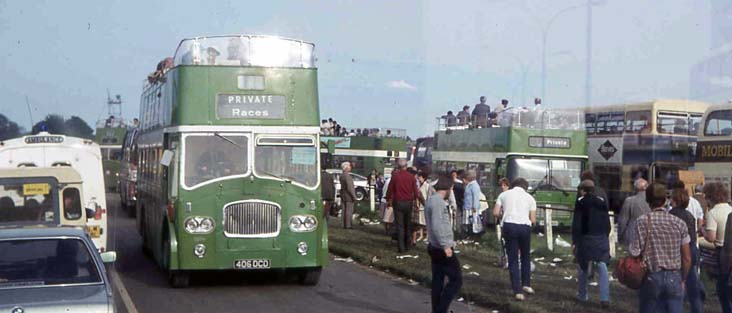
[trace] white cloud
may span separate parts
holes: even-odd
[[[386,86],[390,88],[399,89],[403,89],[411,91],[416,91],[417,89],[418,88],[410,84],[404,80],[393,80],[395,81],[390,81],[386,83]]]

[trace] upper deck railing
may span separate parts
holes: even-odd
[[[337,134],[331,129],[321,128],[321,136],[330,136],[349,137],[358,136],[379,137],[398,138],[407,139],[407,133],[406,129],[396,128],[352,128],[355,129],[361,130],[361,133],[358,133],[349,131],[346,133]],[[364,131],[366,132],[364,135]]]
[[[288,67],[303,68],[315,68],[314,44],[302,41],[270,36],[242,35],[198,37],[181,40],[174,57],[174,65],[203,65],[236,66]]]
[[[458,116],[453,115],[449,116],[445,115],[437,118],[437,131],[466,129],[473,128],[508,127],[531,129],[578,130],[585,130],[584,112],[579,110],[565,109],[556,109],[548,110],[538,109],[532,110],[521,108],[508,108],[502,111],[488,113],[484,115]]]

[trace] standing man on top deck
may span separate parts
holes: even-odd
[[[394,222],[396,226],[398,249],[400,253],[408,251],[411,245],[411,219],[412,211],[417,201],[419,192],[414,175],[407,171],[407,163],[405,159],[399,159],[397,164],[399,169],[396,173],[392,175],[387,192],[387,196],[388,206],[394,208]]]
[[[480,99],[480,103],[476,104],[472,112],[472,117],[475,122],[475,126],[484,128],[487,127],[488,117],[490,113],[490,106],[486,104],[486,97],[481,95]]]
[[[471,115],[470,111],[470,107],[469,105],[465,105],[462,110],[457,115],[458,123],[460,126],[464,126],[469,124]]]

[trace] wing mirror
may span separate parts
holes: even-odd
[[[114,263],[116,260],[117,259],[117,255],[115,251],[109,251],[101,253],[100,254],[101,258],[104,264],[105,263]]]

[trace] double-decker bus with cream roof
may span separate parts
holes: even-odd
[[[171,285],[178,287],[188,286],[191,273],[203,270],[246,270],[285,269],[297,275],[302,284],[316,284],[328,259],[327,236],[320,196],[319,104],[313,43],[268,36],[235,35],[192,38],[181,40],[173,58],[167,59],[144,84],[141,100],[141,125],[138,139],[137,218],[144,247],[168,274]]]

